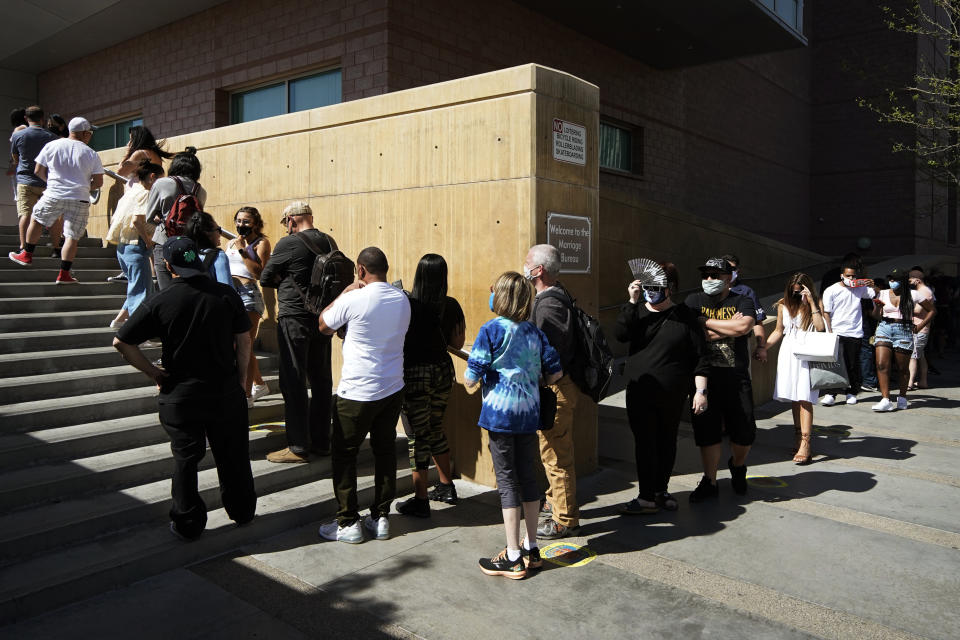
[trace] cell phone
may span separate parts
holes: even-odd
[[[852,286],[855,288],[860,287],[865,287],[870,285],[871,281],[868,279],[855,279]]]

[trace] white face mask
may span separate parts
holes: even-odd
[[[523,267],[523,274],[524,278],[530,281],[534,280],[537,277],[532,275],[532,269],[528,268],[525,264]]]
[[[709,295],[716,295],[722,292],[724,287],[724,280],[710,280],[704,279],[702,282],[702,288],[705,293]]]
[[[844,284],[848,287],[853,287],[854,283],[854,278],[842,277],[842,280]]]

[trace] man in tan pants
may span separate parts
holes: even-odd
[[[546,495],[547,500],[538,529],[538,538],[553,539],[577,535],[579,531],[579,510],[576,493],[576,481],[573,433],[573,420],[580,392],[570,376],[570,367],[576,354],[575,318],[571,307],[572,299],[557,279],[561,265],[559,251],[551,245],[536,245],[529,250],[524,263],[524,276],[534,284],[537,292],[532,320],[543,332],[559,354],[564,374],[551,388],[557,394],[557,411],[553,429],[539,432],[541,458],[549,485]]]

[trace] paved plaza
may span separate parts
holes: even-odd
[[[804,638],[960,638],[960,512],[957,508],[960,482],[960,365],[955,350],[937,362],[943,374],[929,378],[936,388],[910,393],[910,410],[877,415],[869,409],[879,394],[864,393],[858,406],[816,407],[815,463],[797,467],[789,461],[792,430],[788,406],[771,403],[758,409],[759,439],[750,459],[751,488],[745,498],[732,495],[727,472],[722,470],[719,502],[691,507],[686,498],[699,479],[699,462],[688,424],[681,425],[680,455],[671,488],[682,504],[679,512],[627,517],[618,515],[618,507],[636,494],[633,464],[604,453],[633,453],[620,396],[608,398],[601,410],[601,470],[581,480],[582,535],[545,550],[556,557],[522,582],[484,576],[477,568],[478,557],[494,554],[504,545],[498,498],[494,490],[460,481],[461,504],[436,507],[430,521],[391,516],[392,539],[352,545],[320,541],[315,530],[335,510],[329,498],[317,505],[315,522],[198,564],[178,569],[0,630],[2,638],[394,638]]]

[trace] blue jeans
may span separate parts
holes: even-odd
[[[873,346],[869,341],[869,336],[865,335],[861,340],[860,360],[861,376],[861,383],[876,389],[878,384],[875,362],[875,354]]]
[[[117,257],[123,272],[127,278],[127,297],[122,307],[132,315],[136,309],[153,290],[152,276],[150,265],[150,253],[146,248],[141,238],[136,245],[129,245],[121,244],[117,245]]]

